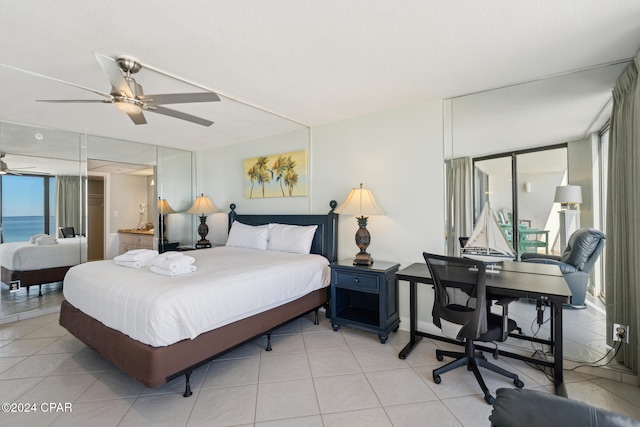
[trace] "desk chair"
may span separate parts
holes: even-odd
[[[565,305],[565,307],[576,308],[586,308],[585,300],[589,279],[590,273],[603,249],[605,241],[605,234],[598,230],[590,228],[581,228],[574,232],[570,237],[566,247],[561,256],[547,255],[535,253],[523,253],[520,261],[527,262],[553,264],[558,265],[572,293],[572,301],[570,305]]]
[[[503,305],[503,316],[497,315],[489,312],[485,286],[486,272],[484,263],[474,260],[423,253],[434,284],[435,298],[432,313],[434,323],[448,336],[447,330],[457,329],[456,339],[464,341],[465,352],[459,352],[436,350],[436,357],[441,362],[445,356],[455,358],[455,360],[433,371],[433,379],[436,384],[441,384],[441,374],[465,365],[468,370],[472,371],[484,394],[485,401],[491,405],[494,401],[481,375],[479,367],[485,368],[512,379],[514,384],[521,389],[524,385],[517,375],[487,361],[482,353],[475,350],[474,341],[493,342],[506,340],[508,334],[517,328],[516,322],[508,318],[505,312],[507,305]],[[498,356],[497,349],[494,358]]]
[[[59,228],[63,238],[68,238],[75,237],[75,234],[74,227],[61,227]]]

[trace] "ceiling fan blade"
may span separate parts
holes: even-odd
[[[137,125],[146,124],[147,122],[142,112],[138,112],[140,113],[127,113],[127,114],[132,121]]]
[[[0,66],[7,68],[26,74],[45,79],[61,83],[91,92],[104,97],[111,99],[112,97],[110,94],[92,89],[84,86],[69,82],[59,79],[41,74],[22,69],[4,64],[0,64]]]
[[[138,96],[139,99],[146,101],[151,105],[175,104],[180,103],[210,102],[221,101],[216,93],[212,92],[204,92],[202,93],[185,93],[165,94],[143,95]]]
[[[164,115],[184,120],[204,126],[212,126],[213,122],[202,118],[178,111],[158,106],[148,110],[147,111],[153,112]]]
[[[110,105],[111,101],[109,100],[36,100],[36,102],[41,102],[62,103],[109,103]]]
[[[109,80],[114,90],[119,94],[124,93],[125,96],[133,98],[134,96],[118,64],[112,59],[104,55],[94,52],[97,61]]]

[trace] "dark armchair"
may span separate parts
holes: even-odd
[[[521,261],[538,263],[555,264],[559,266],[568,285],[572,293],[572,302],[569,307],[576,308],[586,308],[585,299],[590,273],[603,249],[605,241],[605,235],[601,231],[590,228],[581,228],[574,232],[569,239],[567,246],[561,256],[557,256],[534,253],[523,253],[521,256]]]
[[[640,427],[640,422],[619,414],[589,405],[585,403],[535,390],[502,388],[497,390],[497,394],[491,415],[489,419],[492,427],[521,427],[540,426],[553,427],[557,426],[564,427]]]

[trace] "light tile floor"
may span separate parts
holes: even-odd
[[[37,315],[59,311],[60,304],[64,297],[62,289],[62,282],[54,283],[42,285],[42,297],[38,297],[38,286],[31,286],[28,294],[26,288],[19,289],[17,292],[9,292],[9,286],[0,282],[0,324],[4,323],[13,322]]]
[[[492,407],[486,404],[472,374],[464,369],[457,369],[444,375],[441,384],[436,385],[431,378],[431,370],[443,363],[436,360],[435,349],[443,343],[423,339],[405,361],[396,356],[408,339],[408,333],[401,331],[391,335],[387,344],[382,346],[375,335],[343,327],[337,332],[332,331],[328,320],[323,317],[320,325],[313,325],[311,315],[288,324],[273,333],[273,352],[264,352],[265,338],[257,339],[197,369],[192,377],[193,396],[183,399],[184,380],[178,379],[154,390],[144,387],[85,346],[58,325],[58,313],[54,313],[0,325],[0,401],[35,405],[37,412],[0,414],[0,425],[50,426],[136,426],[140,424],[178,426],[350,426],[490,426],[488,420]],[[640,387],[571,371],[566,371],[565,379],[570,397],[640,420]],[[496,363],[518,373],[528,388],[552,392],[552,384],[543,373],[521,362],[502,359]],[[482,371],[491,391],[501,387],[512,387],[511,381],[490,372]],[[69,403],[72,412],[54,412]]]

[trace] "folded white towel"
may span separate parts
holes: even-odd
[[[120,262],[134,262],[138,263],[139,267],[146,267],[150,266],[154,258],[158,255],[158,251],[154,250],[144,249],[139,249],[135,250],[129,251],[124,254],[116,256],[113,261]]]
[[[163,257],[162,258],[162,254],[154,258],[152,262],[152,265],[162,269],[173,271],[184,265],[190,265],[195,262],[195,258],[181,254],[178,256],[173,256],[169,258]]]
[[[150,251],[149,249],[137,249],[133,250],[130,250],[125,253],[127,254],[132,255],[144,253]]]
[[[143,266],[140,261],[127,261],[115,260],[115,257],[113,262],[117,265],[130,268],[142,268]]]
[[[150,267],[150,271],[157,274],[171,277],[191,273],[196,271],[197,267],[194,265],[183,264],[185,265],[178,266],[175,271],[163,269],[153,265]]]
[[[40,245],[51,245],[56,244],[58,243],[57,238],[47,235],[46,235],[38,237],[35,241],[35,244]]]
[[[36,244],[36,240],[41,237],[46,236],[48,235],[46,234],[39,233],[41,234],[36,234],[31,236],[28,241],[30,242],[28,243]]]
[[[157,256],[160,258],[167,259],[168,259],[185,256],[184,255],[184,254],[180,252],[176,251],[167,251]]]

